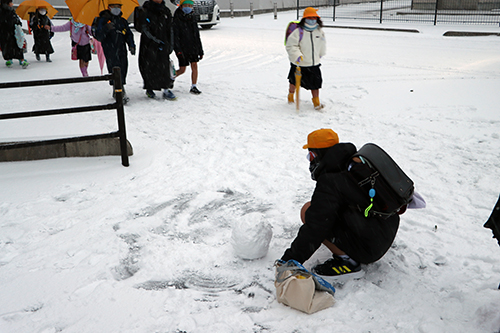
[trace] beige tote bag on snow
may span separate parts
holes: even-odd
[[[319,277],[315,276],[304,268],[301,264],[292,260],[281,265],[277,265],[276,270],[276,277],[275,284],[278,302],[282,303],[291,307],[309,314],[331,307],[335,301],[333,296],[334,292],[334,288],[325,281]],[[322,280],[319,283],[318,279]]]

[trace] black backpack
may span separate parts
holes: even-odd
[[[96,33],[98,22],[100,18],[100,16],[98,16],[94,18],[91,26],[91,31],[92,37],[101,42],[102,41],[95,36],[97,35]]]
[[[397,213],[402,214],[406,210],[406,206],[412,199],[414,188],[414,183],[401,169],[391,157],[380,147],[372,143],[368,143],[363,146],[352,158],[358,157],[362,163],[357,163],[352,166],[350,172],[361,188],[366,191],[367,196],[371,199],[369,207],[358,207],[366,217],[371,216],[378,216],[387,218]]]
[[[138,32],[142,32],[142,26],[144,23],[146,18],[144,10],[142,6],[136,6],[134,10],[133,17],[134,29]]]

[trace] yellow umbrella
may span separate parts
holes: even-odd
[[[26,20],[30,19],[29,13],[34,13],[37,9],[42,7],[47,9],[47,17],[52,18],[58,12],[51,4],[44,0],[25,0],[20,4],[16,10],[17,15],[21,17],[21,19]]]
[[[104,10],[108,9],[108,0],[66,0],[65,2],[70,10],[75,21],[89,25],[91,25],[95,17],[99,16],[99,13]],[[122,0],[122,17],[126,19],[131,15],[134,10],[140,4],[135,0]]]

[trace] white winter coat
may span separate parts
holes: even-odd
[[[297,65],[297,59],[302,55],[303,59],[298,65],[304,67],[316,66],[320,64],[320,58],[326,54],[326,41],[323,30],[319,27],[312,31],[311,32],[301,28],[295,29],[288,37],[286,43],[286,48],[290,62]],[[302,39],[299,41],[301,29],[302,29],[303,33]]]

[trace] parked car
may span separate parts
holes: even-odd
[[[195,4],[194,5],[194,13],[196,16],[199,26],[203,29],[209,29],[215,25],[220,23],[220,9],[216,1],[217,0],[193,0]],[[176,10],[180,0],[167,0],[166,3],[167,7],[171,10],[172,14]]]

